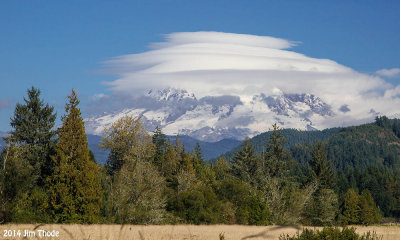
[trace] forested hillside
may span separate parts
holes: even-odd
[[[317,130],[313,131],[305,131],[293,129],[282,129],[281,132],[286,140],[284,144],[284,148],[290,148],[296,145],[301,144],[305,144],[314,143],[318,141],[323,141],[329,137],[335,134],[341,130],[341,128],[330,128],[332,129],[327,129],[320,131]],[[270,137],[273,131],[269,131],[258,135],[250,139],[251,144],[255,147],[256,152],[260,152],[265,151],[266,147],[265,143]],[[240,145],[223,154],[228,160],[240,149]]]
[[[399,175],[400,171],[400,137],[399,119],[394,119],[390,120],[384,116],[376,119],[375,123],[368,124],[344,128],[336,128],[319,131],[301,131],[290,129],[284,129],[280,132],[286,137],[287,141],[285,145],[291,153],[294,160],[299,163],[303,172],[307,172],[306,169],[310,167],[309,162],[313,157],[313,149],[316,141],[322,141],[324,145],[328,161],[335,170],[337,182],[336,191],[342,196],[350,187],[360,193],[364,190],[369,190],[384,216],[391,217],[400,217],[400,179]],[[266,132],[249,140],[257,151],[261,152],[266,148],[265,144],[272,132]],[[225,154],[229,160],[239,149],[235,149]]]
[[[11,123],[13,129],[4,140],[8,144],[2,151],[0,159],[0,222],[35,223],[95,223],[170,224],[182,223],[199,224],[247,224],[252,225],[285,224],[323,225],[370,224],[379,223],[383,217],[400,218],[399,120],[377,117],[375,123],[354,127],[308,132],[293,130],[281,130],[277,124],[272,125],[272,131],[243,142],[238,150],[227,159],[222,157],[210,162],[205,161],[200,144],[196,144],[190,153],[180,139],[171,140],[158,127],[152,136],[147,132],[139,118],[123,117],[106,129],[100,145],[108,154],[105,166],[96,164],[93,154],[90,150],[79,106],[79,100],[74,90],[68,97],[60,129],[53,130],[56,117],[53,107],[40,100],[40,91],[33,87],[27,91],[28,96],[22,104],[17,104]]]
[[[205,160],[209,160],[215,158],[228,151],[240,145],[241,141],[233,139],[225,139],[215,142],[207,142],[201,141],[185,135],[179,135],[178,138],[185,146],[185,151],[190,153],[195,149],[197,144],[199,144],[202,150],[203,156]],[[109,151],[99,148],[99,143],[100,145],[102,136],[87,134],[89,147],[93,152],[95,156],[98,163],[102,165],[106,164],[108,152]],[[177,136],[166,136],[174,144]],[[1,144],[1,138],[0,140],[0,146]]]

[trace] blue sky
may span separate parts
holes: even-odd
[[[293,48],[296,52],[315,58],[330,59],[362,73],[372,74],[381,69],[400,68],[400,1],[221,1],[215,0],[193,1],[46,1],[1,1],[0,10],[0,92],[0,130],[9,130],[9,119],[17,102],[21,102],[26,93],[26,89],[33,85],[41,89],[44,100],[55,106],[59,117],[63,114],[63,107],[67,96],[72,88],[78,89],[81,99],[84,112],[86,104],[94,94],[108,93],[108,87],[101,82],[116,80],[115,76],[101,74],[102,62],[117,56],[147,51],[150,43],[163,41],[163,34],[179,32],[211,31],[269,36],[301,42]],[[384,80],[395,85],[400,84],[399,75]]]

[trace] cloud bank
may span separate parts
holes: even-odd
[[[319,59],[310,57],[292,50],[298,43],[293,41],[272,37],[216,32],[180,32],[165,35],[165,41],[160,43],[152,43],[148,51],[142,53],[119,56],[105,62],[105,70],[117,76],[117,80],[106,83],[114,94],[132,94],[146,89],[170,87],[182,88],[194,93],[197,97],[230,95],[239,96],[242,102],[251,101],[253,95],[263,93],[267,95],[276,94],[276,88],[285,93],[309,93],[317,96],[330,105],[337,114],[332,123],[326,124],[326,126],[345,123],[369,121],[377,113],[395,117],[398,111],[400,87],[391,85],[378,76],[360,73],[350,68],[328,59]],[[382,76],[393,76],[399,73],[399,69],[383,69],[376,73]]]
[[[400,68],[394,68],[390,69],[383,69],[376,71],[376,75],[377,74],[381,76],[388,77],[394,77],[400,73]]]

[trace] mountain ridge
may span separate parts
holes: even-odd
[[[231,139],[242,140],[248,137],[252,137],[268,130],[273,123],[278,122],[282,127],[308,130],[321,129],[325,128],[322,122],[336,115],[332,109],[333,108],[317,96],[309,93],[289,94],[275,89],[272,95],[261,93],[245,100],[239,96],[228,95],[218,96],[205,96],[199,99],[193,94],[183,89],[167,88],[159,90],[152,89],[143,94],[136,96],[132,102],[132,106],[109,113],[102,114],[85,118],[85,126],[89,134],[101,135],[104,128],[109,126],[123,116],[141,117],[146,128],[152,133],[157,125],[168,135],[186,135],[207,142],[217,142],[223,139]]]

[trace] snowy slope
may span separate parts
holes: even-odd
[[[241,140],[248,136],[252,136],[268,130],[275,121],[283,128],[293,128],[305,130],[320,129],[327,127],[323,125],[324,121],[335,115],[330,106],[317,96],[305,93],[293,94],[288,94],[278,91],[272,95],[267,96],[261,93],[246,101],[237,96],[209,96],[199,99],[193,94],[181,89],[168,88],[160,90],[151,90],[137,98],[135,107],[91,117],[85,119],[87,133],[101,135],[104,128],[123,116],[129,115],[135,117],[141,116],[148,131],[153,131],[156,126],[162,127],[164,133],[168,135],[186,135],[203,141],[214,142],[228,138]]]

